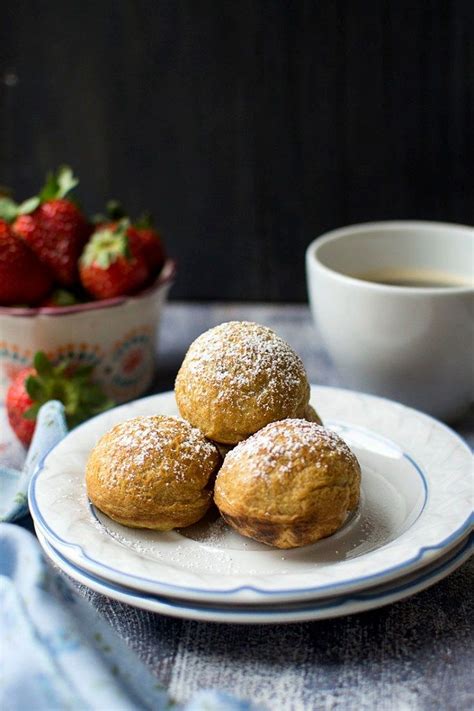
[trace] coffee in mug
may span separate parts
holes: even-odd
[[[308,290],[311,308],[325,344],[345,384],[351,388],[397,400],[447,420],[454,419],[465,411],[474,399],[474,228],[460,225],[417,221],[397,221],[361,224],[335,230],[314,241],[307,249],[306,260]]]

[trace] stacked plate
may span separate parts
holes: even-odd
[[[38,536],[46,555],[73,579],[107,596],[147,610],[190,619],[238,623],[277,623],[329,618],[375,608],[409,596],[437,582],[462,564],[472,552],[473,502],[472,452],[454,432],[426,415],[387,400],[335,388],[312,387],[312,401],[327,426],[338,432],[355,452],[362,467],[362,488],[360,508],[335,535],[306,547],[285,551],[273,549],[235,534],[215,513],[188,529],[164,533],[127,528],[115,523],[90,505],[85,492],[84,473],[87,457],[99,437],[116,423],[141,414],[178,414],[173,393],[160,394],[118,407],[76,428],[43,459],[32,480],[28,497]]]

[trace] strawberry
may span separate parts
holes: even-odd
[[[10,385],[7,392],[6,403],[8,418],[11,426],[16,435],[25,446],[29,445],[33,435],[35,427],[35,420],[24,418],[24,413],[31,409],[34,403],[27,391],[25,384],[28,379],[36,374],[35,368],[31,367],[27,367],[20,370]]]
[[[60,400],[64,404],[68,427],[73,427],[88,418],[105,410],[113,405],[112,401],[108,400],[98,385],[91,382],[92,366],[71,367],[68,361],[63,361],[59,366],[53,366],[43,352],[37,352],[34,358],[34,367],[26,367],[19,371],[8,389],[6,400],[7,413],[11,427],[23,444],[29,445],[34,432],[37,414],[42,404],[52,399]]]
[[[74,177],[70,168],[62,167],[56,176],[50,173],[45,186],[38,196],[34,197],[17,206],[10,198],[3,198],[0,203],[0,215],[13,221],[13,230],[28,243],[43,263],[47,265],[58,283],[65,286],[71,286],[78,281],[77,261],[91,231],[89,224],[77,206],[65,196],[79,183]]]
[[[160,234],[152,225],[150,219],[147,215],[129,228],[129,235],[133,235],[136,244],[141,249],[147,263],[153,273],[157,273],[162,266],[165,260],[165,254]]]
[[[92,236],[85,248],[80,259],[79,269],[81,281],[84,288],[97,299],[111,298],[136,292],[145,285],[149,277],[149,270],[143,254],[136,246],[134,237],[128,235],[129,225],[128,220],[124,219],[113,225],[101,226]]]
[[[150,213],[145,213],[134,222],[131,223],[126,234],[133,239],[134,247],[141,251],[149,267],[151,275],[154,276],[162,266],[165,260],[165,252],[161,236],[157,229],[153,225],[153,221]],[[112,200],[107,203],[106,208],[107,218],[100,214],[95,218],[97,226],[106,227],[113,227],[121,219],[130,219],[126,214],[119,201]]]
[[[40,262],[35,254],[26,243],[13,233],[10,227],[5,221],[0,219],[0,304],[9,306],[17,304],[33,305],[45,297],[52,287],[52,278],[47,268]]]

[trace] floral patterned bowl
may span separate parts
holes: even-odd
[[[120,297],[65,307],[20,308],[0,307],[0,398],[4,398],[11,379],[20,368],[30,364],[36,351],[43,350],[53,361],[68,357],[73,363],[95,365],[94,377],[109,396],[119,403],[138,397],[150,386],[155,370],[156,335],[164,302],[175,275],[175,262],[168,259],[154,284],[137,295]]]

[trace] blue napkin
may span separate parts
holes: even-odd
[[[185,711],[257,711],[256,707],[245,701],[240,701],[216,690],[202,690],[183,707],[177,707],[157,680],[90,604],[80,596],[66,578],[56,573],[46,563],[35,537],[23,528],[9,523],[0,523],[0,708],[4,711],[23,711],[28,708],[37,711],[116,711],[181,709]],[[34,438],[23,467],[24,452],[13,440],[4,437],[5,427],[1,428],[0,457],[9,464],[0,468],[0,510],[2,519],[11,521],[27,514],[27,487],[37,463],[67,432],[62,404],[50,401],[41,408]]]
[[[49,401],[40,410],[32,442],[25,459],[25,451],[10,429],[8,423],[5,408],[1,408],[0,416],[2,436],[0,442],[1,461],[0,466],[0,521],[14,521],[24,516],[28,511],[27,497],[29,483],[38,462],[48,451],[64,437],[67,431],[63,405],[57,401]]]
[[[66,709],[73,711],[133,711],[137,709],[177,709],[165,690],[121,639],[88,602],[81,598],[65,580],[46,565],[37,542],[33,535],[19,526],[2,522],[0,526],[0,621],[2,640],[0,647],[0,708],[4,711],[58,711]],[[184,707],[182,711],[251,711],[256,708],[244,701],[238,701],[218,691],[209,690],[200,692]]]

